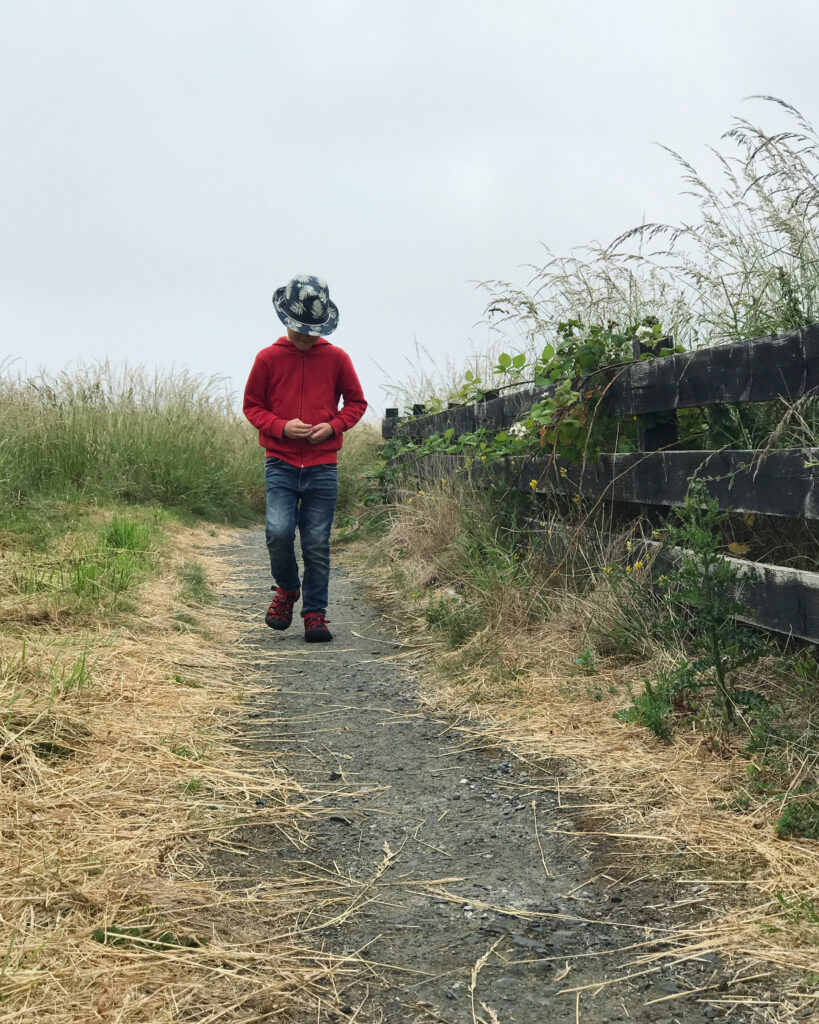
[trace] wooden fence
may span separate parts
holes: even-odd
[[[680,451],[674,414],[656,427],[640,431],[640,451],[604,454],[595,464],[579,465],[544,457],[506,459],[483,468],[462,456],[436,453],[404,463],[405,471],[422,479],[439,479],[468,468],[468,479],[475,487],[499,483],[531,493],[579,495],[585,499],[631,503],[645,507],[669,507],[683,503],[691,479],[702,478],[710,495],[726,510],[811,521],[819,520],[818,449],[795,449]],[[819,323],[783,334],[600,370],[595,381],[605,384],[600,410],[615,419],[714,405],[798,399],[819,394]],[[750,610],[749,620],[763,627],[819,643],[819,572],[733,559],[747,579],[742,598]],[[388,410],[382,425],[382,436],[421,440],[453,429],[452,438],[484,428],[495,432],[524,418],[530,408],[550,391],[548,387],[514,391],[426,416],[420,406],[412,417],[399,419],[397,410]],[[813,563],[819,571],[819,549]]]

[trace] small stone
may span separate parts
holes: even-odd
[[[660,978],[657,983],[657,988],[662,992],[668,994],[674,994],[679,991],[678,986],[672,979],[668,979]]]
[[[262,808],[266,806],[266,801],[262,799],[257,799],[255,802],[256,807]]]
[[[332,770],[329,775],[329,781],[337,781],[342,779],[342,773],[337,770]]]

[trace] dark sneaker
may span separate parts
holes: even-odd
[[[277,586],[273,588],[274,594],[265,617],[266,624],[272,628],[279,630],[286,630],[291,624],[294,604],[300,596],[300,591],[289,591]]]
[[[324,642],[331,641],[333,637],[328,628],[325,616],[320,612],[308,612],[304,614],[305,642]]]

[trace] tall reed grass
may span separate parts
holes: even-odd
[[[141,367],[113,368],[107,361],[54,375],[20,376],[7,365],[0,375],[0,510],[9,519],[28,504],[46,499],[154,503],[219,521],[246,521],[262,512],[264,500],[261,472],[262,456],[253,430],[236,409],[222,381],[179,371],[153,376]]]
[[[768,130],[741,116],[734,119],[717,147],[709,148],[715,171],[703,174],[685,157],[665,147],[680,168],[684,193],[694,202],[691,216],[675,224],[656,220],[627,229],[607,245],[595,243],[573,249],[568,255],[551,255],[542,266],[530,266],[532,277],[523,288],[503,279],[480,282],[488,296],[484,320],[498,336],[491,353],[469,355],[463,363],[489,387],[498,383],[492,372],[497,351],[515,349],[535,354],[553,337],[558,323],[574,317],[586,323],[631,325],[648,316],[656,317],[676,342],[689,348],[750,339],[819,321],[819,136],[813,126],[794,106],[772,97],[753,97],[765,103],[771,116],[785,120],[783,130]],[[444,400],[452,390],[453,368],[439,366],[421,349],[406,378],[390,389],[403,404],[423,401],[434,395]],[[806,419],[815,419],[815,409]]]
[[[688,346],[739,341],[802,326],[819,318],[819,136],[813,126],[794,106],[772,97],[753,97],[769,104],[786,122],[786,130],[768,131],[744,117],[735,118],[718,146],[710,149],[720,176],[712,181],[676,151],[664,147],[681,169],[684,191],[695,203],[692,218],[674,224],[655,220],[625,231],[608,245],[592,244],[536,267],[528,288],[519,290],[502,281],[484,282],[490,296],[486,315],[494,324],[512,320],[527,339],[553,329],[559,320],[576,317],[586,322],[634,323],[649,315],[657,317],[678,342]]]

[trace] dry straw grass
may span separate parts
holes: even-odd
[[[40,616],[33,605],[0,633],[0,825],[2,829],[0,1017],[9,1022],[203,1022],[316,1019],[319,1006],[336,1006],[348,968],[338,959],[308,947],[296,928],[297,915],[314,912],[316,922],[356,897],[352,891],[340,895],[327,883],[281,879],[257,884],[215,877],[207,870],[206,845],[234,848],[244,822],[278,831],[284,844],[303,850],[312,812],[309,802],[269,752],[256,756],[230,744],[231,721],[244,670],[230,647],[236,623],[213,607],[195,609],[200,631],[177,631],[177,567],[214,540],[203,532],[178,528],[161,575],[140,589],[140,615],[128,629],[100,623],[77,632],[44,605]],[[212,580],[223,575],[217,559],[204,559]]]
[[[604,582],[584,593],[553,586],[548,595],[550,620],[533,625],[526,617],[527,596],[510,588],[489,601],[485,626],[464,646],[452,651],[425,623],[426,596],[458,577],[458,560],[451,543],[459,517],[459,498],[451,491],[414,496],[413,503],[394,509],[393,528],[376,550],[377,597],[395,610],[397,626],[408,643],[420,642],[433,657],[423,699],[457,717],[466,744],[502,744],[527,764],[544,767],[576,821],[577,835],[598,837],[627,868],[626,881],[653,872],[679,883],[709,911],[701,924],[680,930],[673,956],[715,950],[814,973],[819,971],[816,924],[805,911],[806,901],[819,908],[819,843],[807,840],[776,840],[772,826],[781,807],[771,800],[740,816],[720,807],[743,787],[748,762],[723,745],[719,752],[703,732],[678,732],[669,746],[654,739],[645,729],[617,721],[612,714],[628,703],[625,686],[670,665],[673,655],[647,641],[643,662],[600,657],[593,676],[585,675],[575,659],[590,643],[589,633],[613,614],[617,593]],[[742,683],[765,693],[769,665],[763,660]],[[791,909],[783,908],[776,895],[784,896]]]

